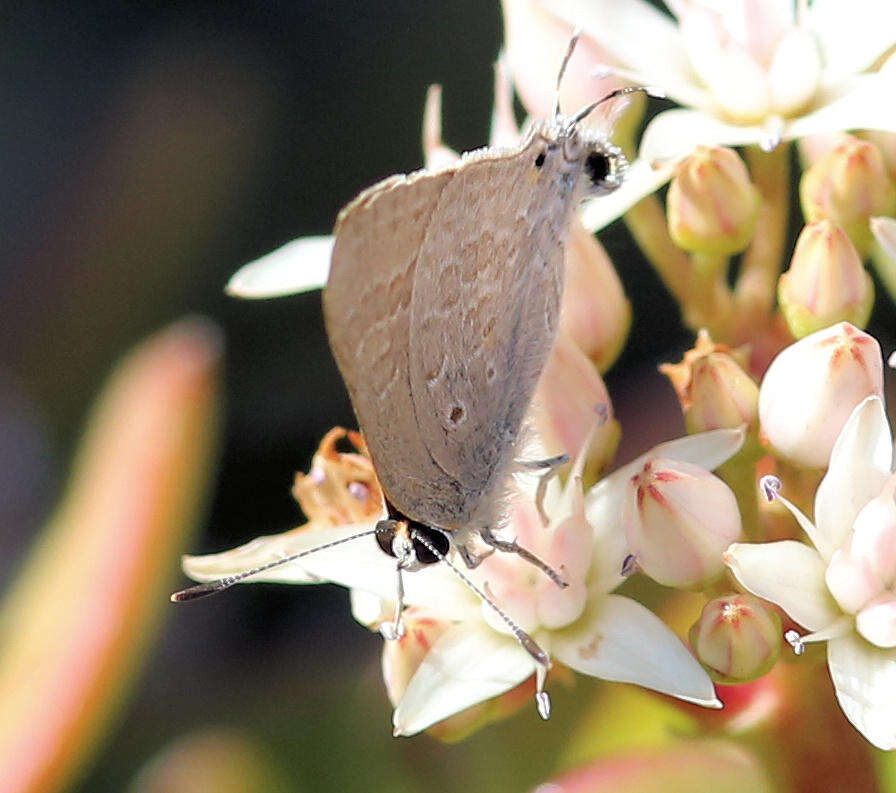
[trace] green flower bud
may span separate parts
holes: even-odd
[[[863,267],[860,257],[846,232],[831,219],[808,224],[803,230],[797,242],[789,270],[780,277],[778,285],[778,300],[790,331],[795,338],[801,338],[843,320],[863,329],[869,318],[874,300],[873,280]]]
[[[679,247],[692,252],[720,255],[731,255],[744,250],[754,234],[759,204],[759,193],[751,181],[745,165],[735,151],[727,148],[698,146],[693,154],[678,165],[667,195],[667,219],[670,235]]]
[[[800,185],[800,195],[803,212],[808,222],[830,219],[836,221],[848,234],[861,257],[867,256],[871,240],[869,220],[874,215],[892,215],[896,209],[896,191],[890,179],[881,151],[872,143],[851,137],[820,158],[803,174]]]
[[[781,621],[779,616],[764,605],[762,601],[750,594],[736,594],[715,599],[706,604],[699,618],[690,629],[689,639],[696,656],[716,682],[729,684],[746,682],[766,674],[778,660],[781,646]]]

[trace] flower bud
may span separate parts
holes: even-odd
[[[851,140],[853,136],[847,132],[839,131],[818,133],[801,137],[796,143],[799,157],[800,170],[806,171],[820,159],[832,151],[835,147]]]
[[[870,222],[870,226],[881,254],[883,258],[893,267],[896,267],[896,219],[888,217],[873,217]]]
[[[742,251],[754,234],[759,204],[759,193],[751,182],[745,165],[734,150],[721,147],[709,148],[701,145],[696,147],[695,152],[678,165],[667,195],[667,220],[670,234],[677,245],[687,251],[719,255],[729,255]]]
[[[594,236],[587,231],[579,220],[572,221],[566,252],[566,280],[561,307],[560,326],[602,373],[607,371],[619,355],[626,341],[631,323],[631,307],[615,269],[606,252]]]
[[[778,285],[778,300],[790,331],[798,339],[840,321],[846,321],[863,328],[869,319],[874,300],[874,289],[872,279],[866,271],[848,235],[833,220],[824,220],[806,225],[799,236],[789,270],[780,277]]]
[[[715,599],[706,604],[699,618],[690,629],[689,641],[698,659],[708,670],[716,682],[728,683],[745,682],[766,674],[776,662],[780,654],[781,638],[781,620],[777,613],[771,611],[757,598],[748,594],[736,594]]]
[[[826,468],[836,438],[854,408],[868,395],[883,396],[882,356],[878,343],[874,338],[848,323],[841,323],[816,332],[787,347],[774,359],[761,384],[759,394],[760,433],[777,453],[795,464],[812,468]]]
[[[881,152],[871,143],[852,137],[836,146],[803,174],[800,184],[800,195],[803,212],[808,222],[812,222],[828,218],[837,222],[847,232],[861,257],[866,257],[871,241],[869,218],[875,215],[891,215],[896,207],[896,190],[891,182]]]
[[[379,485],[372,464],[366,455],[366,447],[359,433],[335,427],[324,436],[312,460],[312,466],[308,475],[297,473],[292,492],[308,519],[328,525],[337,525],[360,522],[378,516],[381,510],[381,497]],[[359,450],[355,453],[339,452],[335,445],[345,437]]]
[[[877,130],[869,130],[861,133],[861,138],[875,145],[878,150],[881,154],[886,168],[891,181],[896,182],[896,132]]]
[[[403,612],[404,634],[401,638],[384,642],[382,661],[383,676],[388,696],[393,706],[397,706],[406,691],[407,687],[426,655],[433,645],[452,624],[452,622],[431,617],[425,611],[415,607],[410,607]]]
[[[680,364],[663,364],[659,368],[671,381],[679,399],[688,432],[693,433],[723,428],[735,428],[745,424],[756,426],[758,418],[758,387],[742,367],[746,356],[740,351],[731,350],[727,345],[713,343],[707,330],[700,330],[694,348],[685,353]]]
[[[741,535],[741,520],[734,494],[722,480],[697,465],[665,458],[652,458],[646,462],[640,472],[629,480],[623,517],[630,552],[634,555],[640,568],[658,583],[678,587],[689,587],[712,580],[723,571],[722,552]]]
[[[616,451],[620,436],[619,422],[613,417],[611,401],[604,382],[592,363],[567,335],[561,332],[557,337],[540,379],[530,413],[546,455],[567,454],[574,460],[594,428],[599,416],[598,411],[607,411],[607,420],[597,430],[588,454],[588,461],[584,476],[587,482],[610,463]]]

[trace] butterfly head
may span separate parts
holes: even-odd
[[[578,28],[571,37],[557,77],[554,118],[545,124],[538,135],[547,141],[552,141],[561,150],[565,161],[579,167],[583,176],[584,196],[606,195],[621,187],[629,162],[621,150],[609,141],[609,135],[616,121],[627,105],[631,93],[645,93],[651,96],[664,97],[662,90],[650,87],[634,86],[617,89],[569,116],[562,113],[560,103],[560,88],[564,74],[580,35]],[[583,127],[581,122],[600,107],[603,121],[599,125],[603,130]]]
[[[574,118],[561,115],[535,129],[527,148],[531,153],[533,167],[544,175],[555,174],[559,180],[580,180],[579,188],[583,196],[596,196],[611,193],[622,184],[629,162],[620,148],[613,144],[600,132],[581,126]]]

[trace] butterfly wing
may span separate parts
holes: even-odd
[[[513,153],[467,159],[442,190],[418,256],[410,308],[409,376],[418,433],[435,464],[458,494],[452,501],[426,501],[422,493],[410,513],[419,520],[447,528],[488,525],[494,518],[495,492],[504,485],[526,412],[556,333],[563,280],[563,245],[573,209],[578,199],[577,186],[580,170],[535,167],[535,157],[541,143],[537,140]]]
[[[323,293],[324,316],[331,348],[342,375],[382,487],[389,498],[401,510],[407,512],[405,493],[425,491],[427,500],[458,498],[420,439],[408,376],[408,359],[411,293],[418,255],[440,195],[454,173],[450,170],[434,173],[423,171],[407,176],[392,177],[363,192],[342,211],[337,222],[329,278]]]

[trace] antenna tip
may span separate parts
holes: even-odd
[[[551,702],[549,694],[543,690],[535,694],[537,711],[543,720],[549,720],[551,713]]]
[[[173,593],[170,597],[170,601],[175,603],[187,601],[204,597],[216,593],[228,587],[222,584],[222,580],[209,583],[201,584]]]

